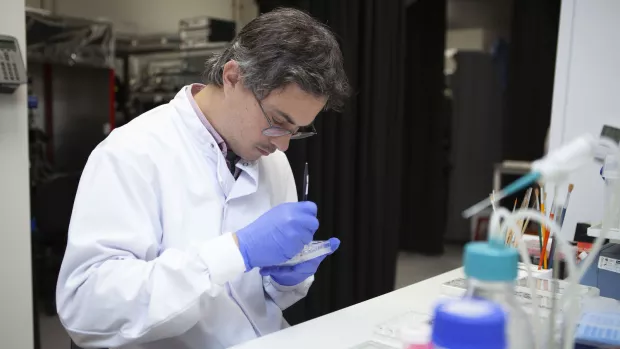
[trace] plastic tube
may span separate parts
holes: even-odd
[[[511,213],[507,210],[502,208],[497,210],[496,215],[491,221],[493,232],[498,232],[499,236],[493,238],[501,239],[504,236],[509,228],[515,229],[518,220],[528,219],[547,225],[551,234],[556,238],[556,243],[564,254],[566,256],[570,256],[573,251],[572,246],[559,234],[560,230],[560,226],[554,221],[537,211],[531,210],[521,210]],[[569,271],[569,280],[570,284],[562,298],[561,303],[566,310],[567,320],[567,336],[574,331],[574,323],[578,314],[574,314],[577,309],[575,302],[571,302],[577,289],[577,286],[586,269],[578,267],[573,259],[567,257],[566,261]],[[519,251],[528,267],[527,270],[530,289],[532,293],[534,310],[532,324],[536,324],[540,325],[540,318],[538,312],[538,299],[530,266],[529,256],[521,234],[517,233]],[[534,326],[535,335],[539,344],[544,346],[544,339],[541,333],[537,331],[542,326]],[[592,255],[596,255],[602,246],[604,238],[597,239],[598,245],[593,246]],[[501,225],[501,229],[497,229],[498,222],[501,218],[505,218],[504,224]],[[553,335],[555,324],[551,324],[551,328],[550,335]],[[587,268],[588,264],[583,266]]]
[[[560,236],[559,238],[560,227],[555,221],[535,210],[519,210],[509,216],[508,218],[514,225],[518,220],[529,219],[532,221],[536,221],[542,224],[548,225],[549,229],[549,234],[553,234],[556,239],[556,245],[560,247],[565,256],[570,256],[572,252],[572,248],[570,244]],[[545,339],[541,332],[536,332],[536,329],[542,329],[543,327],[538,313],[534,313],[533,316],[537,318],[531,322],[540,326],[535,326],[535,334],[539,348],[543,348],[545,345]],[[538,299],[534,285],[533,276],[528,272],[528,281],[533,298]],[[576,273],[576,265],[573,259],[568,258],[566,261],[569,269],[569,274],[573,274]],[[527,248],[526,248],[521,234],[520,233],[516,235],[519,242],[518,246],[522,246],[527,255]],[[555,332],[555,323],[549,323],[549,335],[553,336]],[[505,233],[508,227],[506,225],[502,227],[502,233]],[[533,306],[538,307],[538,301],[533,302]],[[528,271],[530,265],[528,256]],[[563,297],[568,296],[568,289],[567,292]],[[576,286],[571,287],[576,290]]]
[[[517,246],[522,259],[527,266],[528,282],[532,296],[534,308],[532,322],[536,342],[541,348],[545,346],[544,338],[539,332],[541,320],[539,316],[538,299],[528,252],[519,229],[517,221],[527,219],[548,226],[550,235],[554,237],[556,244],[567,258],[564,259],[569,269],[568,285],[560,303],[565,310],[565,322],[564,349],[571,349],[573,345],[574,332],[578,314],[577,302],[573,301],[578,289],[579,282],[598,254],[603,244],[608,229],[610,210],[605,210],[601,235],[595,240],[590,255],[578,267],[574,259],[570,257],[573,250],[571,245],[560,235],[561,227],[553,220],[537,211],[531,210],[520,210],[513,213],[504,208],[497,208],[491,218],[489,240],[493,242],[505,241],[505,237],[509,228],[516,232]],[[533,163],[532,168],[533,172],[516,182],[515,187],[533,180],[539,180],[538,173],[542,174],[542,180],[547,181],[553,180],[557,182],[574,170],[590,161],[598,148],[607,148],[608,152],[616,154],[620,164],[620,148],[617,143],[605,138],[595,139],[589,134],[573,141],[544,158]],[[488,199],[471,207],[462,214],[466,217],[470,216],[488,205]],[[620,193],[620,181],[616,181],[616,185],[612,189],[616,193]],[[555,324],[552,322],[549,335],[553,336],[555,332]],[[612,202],[612,207],[618,203]],[[620,200],[614,196],[614,200]]]
[[[542,176],[539,172],[529,172],[529,173],[521,177],[507,186],[503,189],[495,193],[493,200],[497,202],[506,197],[513,194],[535,182]],[[492,205],[491,198],[485,198],[485,199],[475,204],[469,208],[462,212],[463,218],[469,218],[485,209],[486,208]]]
[[[569,271],[569,284],[561,300],[562,307],[565,309],[566,320],[565,329],[565,348],[572,348],[572,341],[567,339],[574,337],[574,329],[578,314],[576,314],[577,307],[574,301],[575,294],[578,288],[579,281],[602,247],[606,231],[604,228],[600,237],[596,239],[589,257],[578,268],[573,258],[568,258],[564,261],[567,263]],[[502,208],[497,211],[499,217],[495,220],[505,217],[505,222],[501,225],[500,236],[504,236],[508,228],[516,226],[516,221],[529,218],[549,227],[550,232],[556,240],[557,245],[566,256],[570,256],[572,252],[572,246],[559,233],[560,229],[559,225],[548,217],[534,210],[520,210],[510,214],[507,210]],[[532,323],[535,324],[539,322],[540,318],[537,313],[538,307],[536,292],[533,282],[533,276],[530,269],[529,256],[526,248],[523,242],[521,234],[517,234],[518,244],[521,253],[526,255],[528,268],[528,279],[534,302],[533,302],[535,318]],[[535,335],[539,344],[542,336],[538,330],[540,326],[534,326]],[[615,190],[620,190],[618,185]]]
[[[530,318],[530,322],[534,334],[535,342],[538,343],[543,339],[539,324],[541,320],[539,310],[539,304],[533,274],[531,268],[531,263],[529,258],[529,254],[520,234],[521,230],[518,226],[516,219],[512,219],[512,213],[503,207],[499,207],[492,215],[490,224],[491,230],[491,234],[489,234],[489,239],[499,241],[505,241],[505,235],[508,228],[512,228],[516,233],[518,231],[516,239],[519,239],[517,245],[517,249],[520,254],[524,264],[526,264],[526,272],[528,276],[528,284],[532,297],[532,302],[533,312]],[[502,226],[501,222],[502,217],[504,221]],[[492,236],[494,232],[498,236]]]

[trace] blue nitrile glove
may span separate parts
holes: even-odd
[[[306,201],[306,202],[285,203],[277,206],[268,211],[253,222],[236,233],[240,251],[243,257],[247,272],[253,268],[277,265],[289,260],[303,249],[305,245],[311,242],[314,234],[318,228],[319,223],[316,217],[317,207],[315,203]]]
[[[340,240],[336,238],[330,238],[329,240],[332,251],[330,254],[324,255],[296,265],[290,266],[274,266],[261,268],[260,273],[264,276],[270,276],[277,283],[283,286],[291,286],[298,285],[309,277],[315,274],[321,262],[329,255],[336,251],[340,244]]]

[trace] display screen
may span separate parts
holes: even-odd
[[[14,41],[4,40],[0,40],[0,49],[5,49],[16,50],[16,47]]]

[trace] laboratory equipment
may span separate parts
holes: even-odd
[[[554,280],[535,278],[533,281],[537,296],[539,300],[539,307],[551,310],[552,299],[560,299],[564,295],[571,284],[568,282],[561,280]],[[531,304],[531,293],[528,282],[528,279],[521,279],[516,282],[515,291],[517,297],[522,303]],[[584,285],[578,285],[576,291],[577,299],[573,300],[581,304],[584,301],[591,298],[600,296],[600,291],[598,288]]]
[[[429,327],[432,323],[432,319],[430,315],[421,313],[414,311],[408,311],[379,324],[375,327],[374,334],[374,339],[379,342],[395,347],[401,347],[404,340],[405,331],[417,329],[421,327]]]
[[[522,189],[536,181],[558,183],[565,179],[570,173],[585,164],[593,162],[594,155],[602,151],[620,158],[620,153],[617,142],[605,138],[597,140],[591,136],[587,135],[571,142],[532,164],[532,171],[496,194],[495,198],[498,199]],[[555,304],[564,311],[562,321],[550,321],[546,322],[550,327],[547,332],[550,336],[556,333],[556,324],[560,322],[564,340],[563,347],[567,349],[572,347],[576,322],[579,312],[580,302],[576,301],[580,291],[579,281],[594,260],[593,256],[589,256],[577,267],[574,259],[567,257],[565,261],[569,271],[568,284],[560,302],[555,302],[555,296],[551,297],[552,313],[556,313]],[[550,235],[554,236],[561,253],[565,256],[571,256],[574,252],[569,243],[560,234],[560,225],[552,219],[534,210],[518,210],[513,213],[499,206],[494,212],[491,218],[489,241],[491,245],[496,241],[505,241],[507,230],[519,231],[518,221],[529,219],[537,222],[548,229]],[[528,285],[532,295],[532,328],[536,333],[536,341],[540,348],[544,345],[548,346],[552,341],[542,341],[537,290],[531,271],[528,267]],[[603,221],[600,238],[596,240],[592,248],[592,254],[596,255],[601,248],[606,234],[612,230],[614,221],[610,209],[606,207]],[[486,199],[463,212],[463,216],[469,217],[489,206],[490,200]],[[612,195],[610,207],[620,206],[620,181],[616,181],[611,189],[616,195]],[[517,234],[519,252],[524,262],[529,263],[529,257],[521,235]]]
[[[575,343],[588,348],[602,348],[616,347],[620,346],[620,302],[613,299],[602,297],[592,299],[585,303],[583,311],[580,316],[579,325],[575,335]]]
[[[559,182],[565,179],[569,173],[589,162],[592,162],[596,152],[605,147],[615,147],[618,145],[607,139],[596,140],[590,135],[586,135],[576,139],[541,159],[533,162],[531,172],[521,177],[503,189],[496,193],[494,201],[498,201],[523,189],[537,181],[554,182]],[[469,218],[492,204],[490,198],[486,198],[463,212],[463,217]]]
[[[618,157],[611,156],[607,156],[601,174],[605,182],[605,200],[604,207],[605,217],[602,224],[588,229],[588,235],[594,235],[599,236],[603,225],[607,227],[606,231],[607,237],[614,239],[611,243],[604,245],[598,254],[591,253],[591,257],[597,262],[590,266],[581,282],[584,284],[595,286],[600,288],[602,296],[609,297],[620,300],[620,263],[620,246],[616,243],[620,233],[620,188],[620,176],[618,170]]]
[[[538,300],[538,306],[541,311],[540,316],[547,319],[552,308],[552,298],[559,300],[565,293],[570,283],[558,279],[555,288],[552,288],[551,280],[547,278],[535,277],[533,283],[536,290],[536,296]],[[521,278],[516,281],[514,289],[514,294],[517,300],[521,305],[524,311],[530,315],[533,311],[533,294],[528,284],[529,278]],[[446,282],[442,286],[442,294],[448,297],[462,297],[466,295],[468,284],[466,279],[462,278],[457,278]],[[578,297],[578,302],[581,303],[588,299],[600,296],[600,290],[597,288],[583,285],[579,285],[577,293]],[[537,275],[543,275],[543,273],[535,273]],[[548,274],[547,270],[544,274]]]
[[[431,334],[432,328],[428,325],[423,325],[416,327],[406,327],[402,329],[401,334],[401,339],[403,343],[402,349],[433,349],[430,342],[431,338]]]
[[[498,202],[504,198],[511,195],[516,193],[527,186],[536,181],[540,178],[541,174],[537,172],[531,172],[526,175],[513,182],[503,189],[495,193],[493,201]],[[462,214],[464,218],[469,218],[485,209],[490,206],[491,206],[492,202],[491,198],[487,198],[474,205],[466,210]]]
[[[470,242],[465,246],[464,261],[464,269],[468,285],[465,297],[486,299],[501,305],[507,313],[507,329],[508,349],[535,348],[532,338],[532,328],[527,315],[515,296],[515,281],[518,275],[518,253],[516,249],[497,242]]]
[[[206,47],[215,43],[231,42],[235,37],[236,23],[232,21],[214,18],[206,16],[200,17],[184,18],[179,21],[179,36],[181,39],[181,43],[180,47],[183,49],[192,49]]]
[[[289,260],[284,263],[280,264],[280,266],[290,266],[298,264],[333,252],[331,243],[328,239],[327,241],[313,241],[309,244],[304,247],[302,251]]]
[[[309,184],[309,177],[308,168],[308,164],[306,161],[304,168],[303,180],[303,184],[302,189],[303,187],[302,201],[307,201],[308,196]]]
[[[616,312],[601,313],[597,312],[587,312],[581,315],[578,328],[575,335],[575,342],[580,344],[593,346],[597,348],[604,347],[616,347],[620,346],[620,314]]]
[[[22,56],[17,39],[11,36],[0,35],[0,93],[11,94],[21,85],[27,83],[27,76]]]
[[[432,329],[432,349],[505,349],[507,344],[505,333],[506,322],[505,313],[499,305],[489,301],[463,298],[443,302],[436,307],[434,313],[434,321]]]
[[[610,243],[602,247],[602,248],[598,254],[594,255],[591,254],[588,258],[594,258],[598,262],[592,264],[581,281],[582,284],[596,287],[600,289],[600,295],[604,297],[614,298],[620,301],[620,245],[614,243]]]

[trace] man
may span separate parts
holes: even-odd
[[[303,246],[311,241],[318,225],[316,204],[309,202],[297,203],[295,186],[290,166],[284,154],[290,140],[316,134],[311,124],[321,109],[341,107],[347,95],[348,86],[338,45],[329,29],[298,10],[282,9],[258,17],[246,26],[223,53],[207,61],[206,85],[196,84],[183,88],[171,102],[148,112],[115,131],[93,151],[83,172],[72,215],[67,249],[57,286],[58,313],[63,324],[75,342],[82,347],[129,348],[185,348],[192,349],[225,348],[287,327],[281,311],[305,296],[322,257],[291,267],[276,267],[302,250]],[[339,240],[331,239],[333,249],[338,248]]]

